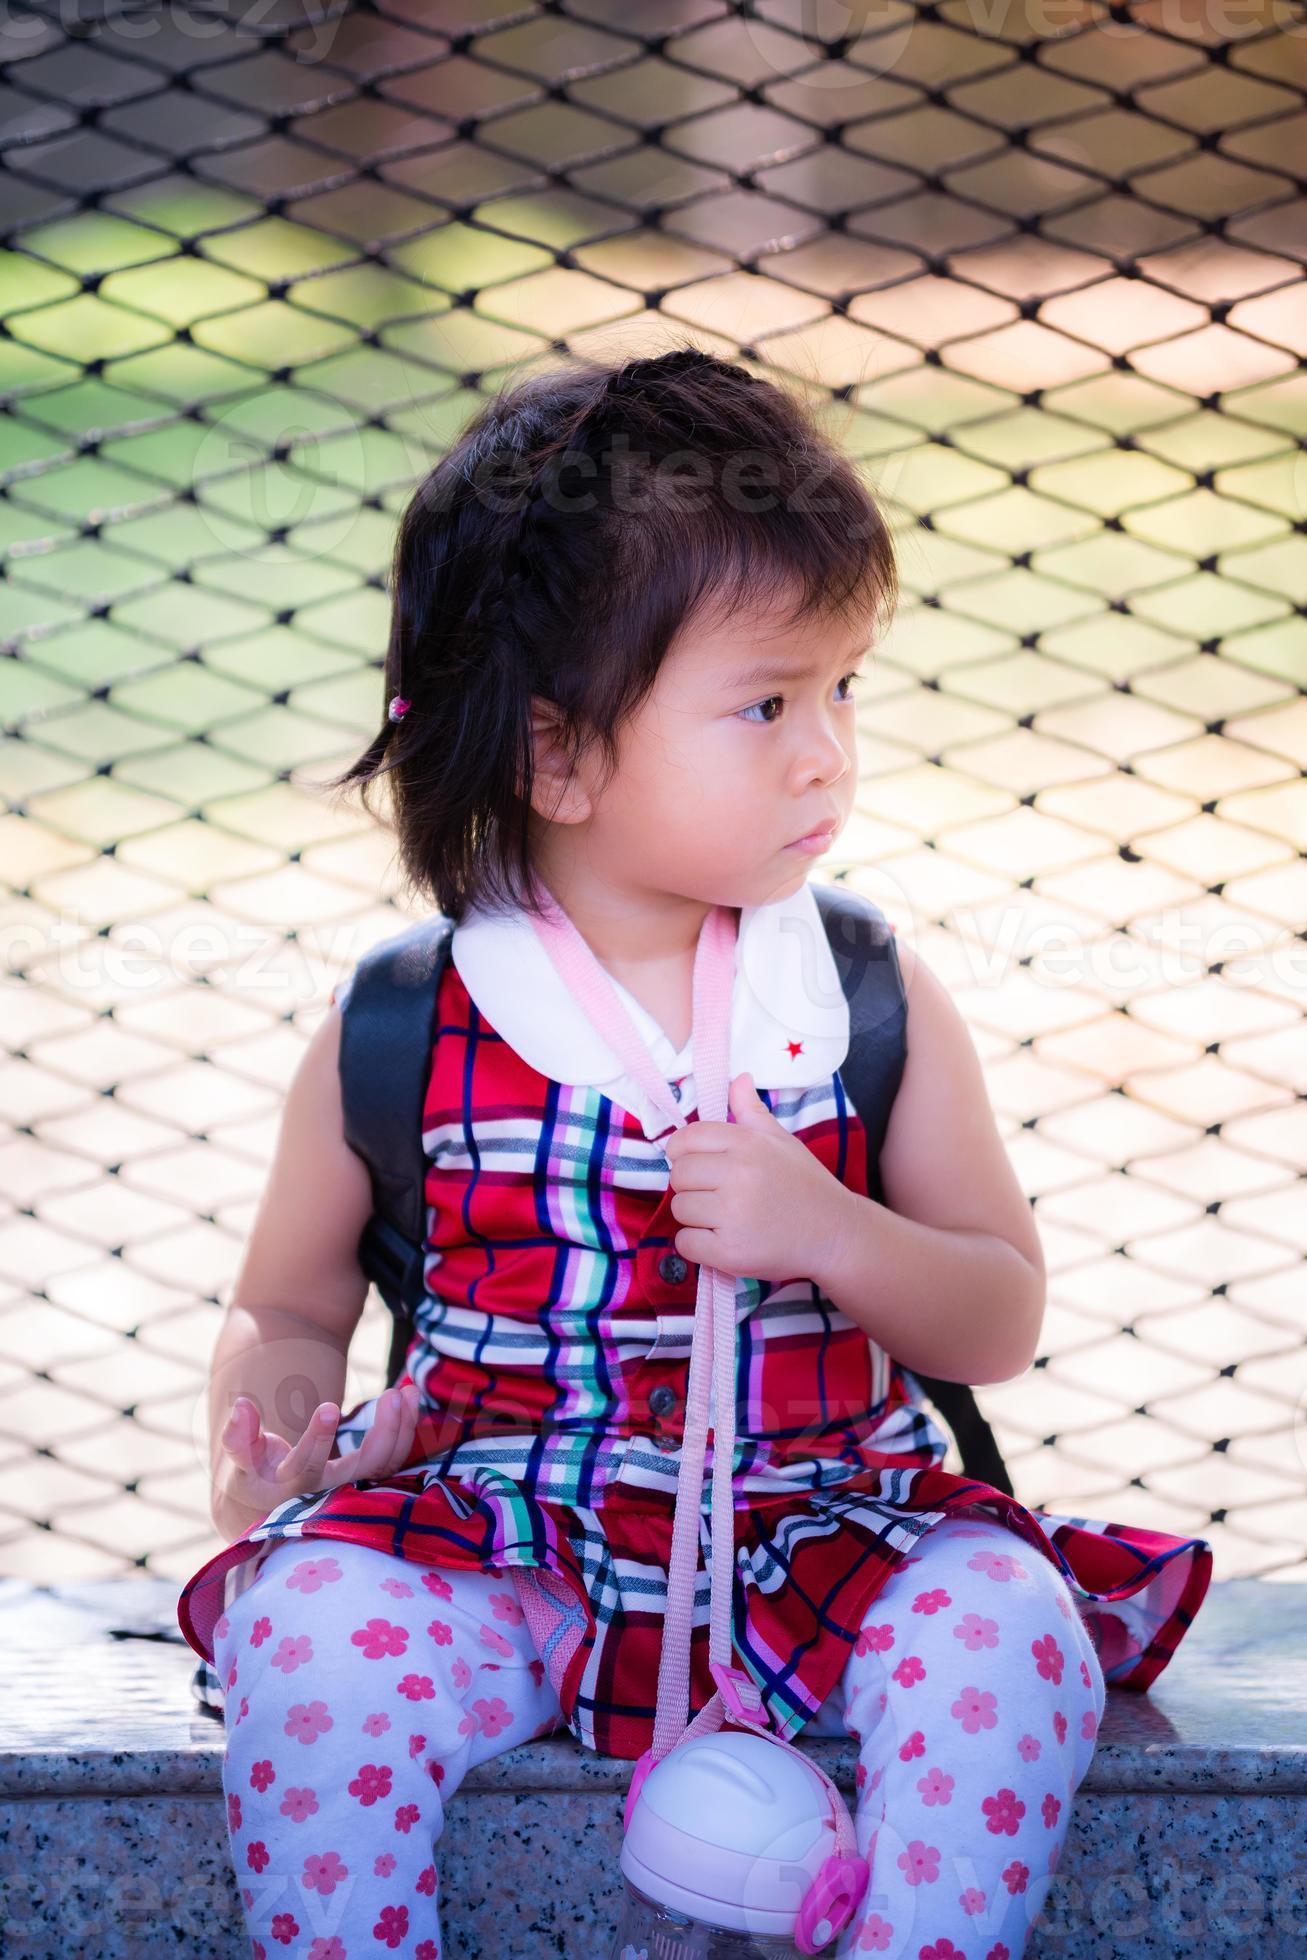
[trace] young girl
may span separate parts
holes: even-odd
[[[337,1059],[343,989],[313,1035],[289,1093],[276,1158],[212,1363],[213,1519],[228,1542],[182,1589],[179,1622],[222,1682],[229,1837],[253,1951],[332,1960],[441,1954],[438,1845],[448,1801],[472,1764],[564,1725],[585,1748],[634,1760],[650,1743],[699,1263],[737,1278],[734,1645],[780,1731],[855,1737],[857,1846],[872,1864],[868,1893],[832,1952],[950,1960],[1016,1960],[1047,1892],[1103,1712],[1106,1681],[1143,1690],[1165,1666],[1204,1596],[1212,1565],[1206,1541],[1028,1509],[995,1487],[939,1468],[948,1446],[912,1373],[980,1384],[1017,1376],[1035,1356],[1046,1292],[1038,1235],[996,1129],[974,1048],[945,988],[884,926],[894,1089],[866,1123],[842,1085],[850,1022],[807,874],[855,806],[857,670],[897,591],[889,533],[859,473],[787,392],[690,348],[614,368],[575,364],[520,382],[480,412],[410,501],[396,541],[384,722],[343,783],[385,779],[405,872],[453,928],[425,1087],[427,1290],[397,1388],[339,1415],[348,1345],[368,1291],[356,1253],[372,1204],[368,1173],[343,1139]],[[603,967],[688,1120],[670,1125],[580,1011],[536,931],[541,892],[552,895]],[[722,907],[736,936],[727,1123],[698,1122],[692,1040],[699,935]],[[709,1449],[688,1713],[708,1701]],[[522,1604],[528,1570],[557,1610],[538,1647]]]

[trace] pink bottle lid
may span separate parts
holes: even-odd
[[[677,1747],[646,1772],[624,1836],[619,1868],[648,1898],[714,1925],[763,1937],[791,1937],[806,1894],[835,1848],[835,1832],[824,1787],[798,1753],[739,1730],[719,1730]]]

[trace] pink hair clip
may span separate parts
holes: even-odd
[[[388,712],[390,721],[395,722],[401,720],[411,706],[411,702],[397,693],[390,701]]]

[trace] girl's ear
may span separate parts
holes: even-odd
[[[549,822],[582,823],[592,815],[593,806],[584,777],[563,749],[558,738],[559,711],[540,697],[532,697],[532,737],[533,775],[531,806],[537,815]]]

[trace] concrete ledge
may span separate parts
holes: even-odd
[[[48,1589],[0,1581],[0,1944],[8,1960],[47,1960],[93,1952],[105,1959],[245,1960],[246,1949],[220,1800],[224,1728],[189,1695],[195,1655],[178,1639],[110,1638],[111,1626],[175,1634],[175,1586],[167,1580],[125,1579]],[[1077,1797],[1062,1866],[1042,1899],[1032,1899],[1031,1960],[1132,1960],[1133,1956],[1192,1955],[1207,1960],[1268,1960],[1307,1955],[1307,1587],[1243,1579],[1215,1584],[1182,1648],[1149,1694],[1111,1690],[1094,1763]],[[448,1954],[458,1960],[608,1960],[629,1762],[594,1755],[563,1733],[506,1751],[471,1771],[449,1803],[468,1815],[438,1853]],[[852,1801],[855,1754],[851,1739],[800,1741]]]

